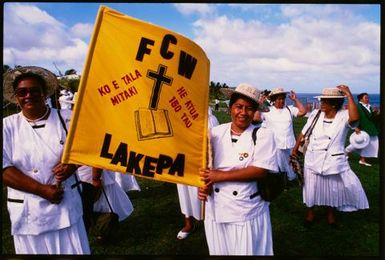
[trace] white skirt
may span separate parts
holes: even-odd
[[[119,221],[122,221],[128,217],[133,211],[133,206],[128,196],[120,186],[115,182],[114,183],[103,186],[104,189],[113,210],[113,212],[119,215]],[[102,192],[98,200],[94,204],[93,208],[94,212],[111,212],[107,201],[105,196]]]
[[[283,172],[286,172],[289,181],[293,180],[297,178],[297,176],[294,172],[293,169],[289,163],[290,156],[292,149],[277,149],[277,157],[279,169]]]
[[[198,188],[193,186],[185,185],[181,184],[177,184],[177,186],[179,201],[182,214],[184,214],[186,218],[190,217],[194,217],[195,219],[200,220],[201,210],[200,206],[201,202],[198,198]]]
[[[353,145],[349,144],[345,149],[345,151],[349,153],[355,151],[363,157],[373,158],[377,158],[378,157],[379,143],[378,136],[370,136],[370,141],[368,145],[365,148],[361,149],[355,149]]]
[[[305,166],[304,171],[303,201],[307,207],[318,206],[326,206],[335,207],[340,211],[355,211],[361,209],[365,209],[369,208],[368,200],[360,181],[353,171],[349,169],[339,174],[329,175],[326,176],[317,174]]]
[[[370,136],[370,141],[368,145],[360,151],[360,156],[365,157],[373,158],[377,158],[378,157],[379,141],[377,136]]]
[[[244,222],[222,223],[217,223],[211,219],[207,219],[204,221],[205,233],[210,255],[257,255],[262,256],[269,255],[269,256],[273,255],[272,229],[271,225],[269,209],[268,208],[260,215],[256,218]]]
[[[38,235],[14,235],[14,240],[15,250],[16,254],[49,254],[66,255],[71,254],[75,255],[80,254],[91,254],[88,239],[83,220],[80,218],[78,222],[69,227],[64,229],[46,232]]]
[[[139,185],[136,180],[135,176],[128,174],[125,173],[115,172],[115,180],[123,189],[126,192],[134,190],[139,191],[141,190]]]

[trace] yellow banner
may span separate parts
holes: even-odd
[[[133,18],[101,5],[99,10],[83,73],[81,78],[77,99],[63,156],[61,162],[80,164],[133,174],[140,177],[150,178],[155,180],[199,186],[203,185],[199,177],[199,168],[206,166],[209,76],[209,61],[202,49],[192,41],[174,32]]]

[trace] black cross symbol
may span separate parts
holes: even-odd
[[[172,82],[173,78],[165,76],[167,69],[167,67],[161,64],[159,64],[158,69],[158,71],[156,71],[148,70],[147,75],[148,78],[154,79],[153,91],[152,92],[150,102],[150,109],[157,109],[158,104],[160,95],[160,91],[163,84],[172,85]]]

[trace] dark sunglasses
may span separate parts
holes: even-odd
[[[42,89],[39,87],[33,87],[29,88],[19,88],[15,90],[15,96],[22,97],[23,97],[27,96],[28,93],[32,96],[36,97],[41,95],[42,93]]]

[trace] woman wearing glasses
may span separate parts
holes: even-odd
[[[344,146],[348,130],[356,125],[359,119],[359,115],[351,93],[349,87],[344,85],[340,85],[335,88],[325,88],[320,96],[316,97],[320,99],[320,110],[314,110],[310,115],[298,138],[292,153],[296,157],[298,148],[303,135],[314,121],[314,125],[309,144],[304,156],[304,176],[303,201],[307,207],[307,211],[304,225],[308,227],[313,224],[315,217],[314,206],[320,206],[327,207],[327,223],[332,227],[337,227],[335,217],[335,210],[348,212],[368,208],[368,201],[365,193],[359,180],[355,174],[351,169],[344,151]],[[348,109],[342,109],[345,95],[348,100]]]
[[[66,137],[66,133],[63,124],[68,124],[71,114],[70,110],[59,111],[46,106],[46,97],[51,95],[59,85],[55,75],[48,70],[38,67],[31,66],[17,68],[8,72],[4,75],[3,88],[3,95],[5,99],[16,104],[21,108],[21,112],[9,116],[3,119],[3,181],[7,188],[7,205],[11,222],[11,232],[13,236],[16,254],[90,254],[90,250],[87,235],[82,218],[82,202],[76,186],[76,180],[73,174],[77,169],[76,165],[59,163]]]

